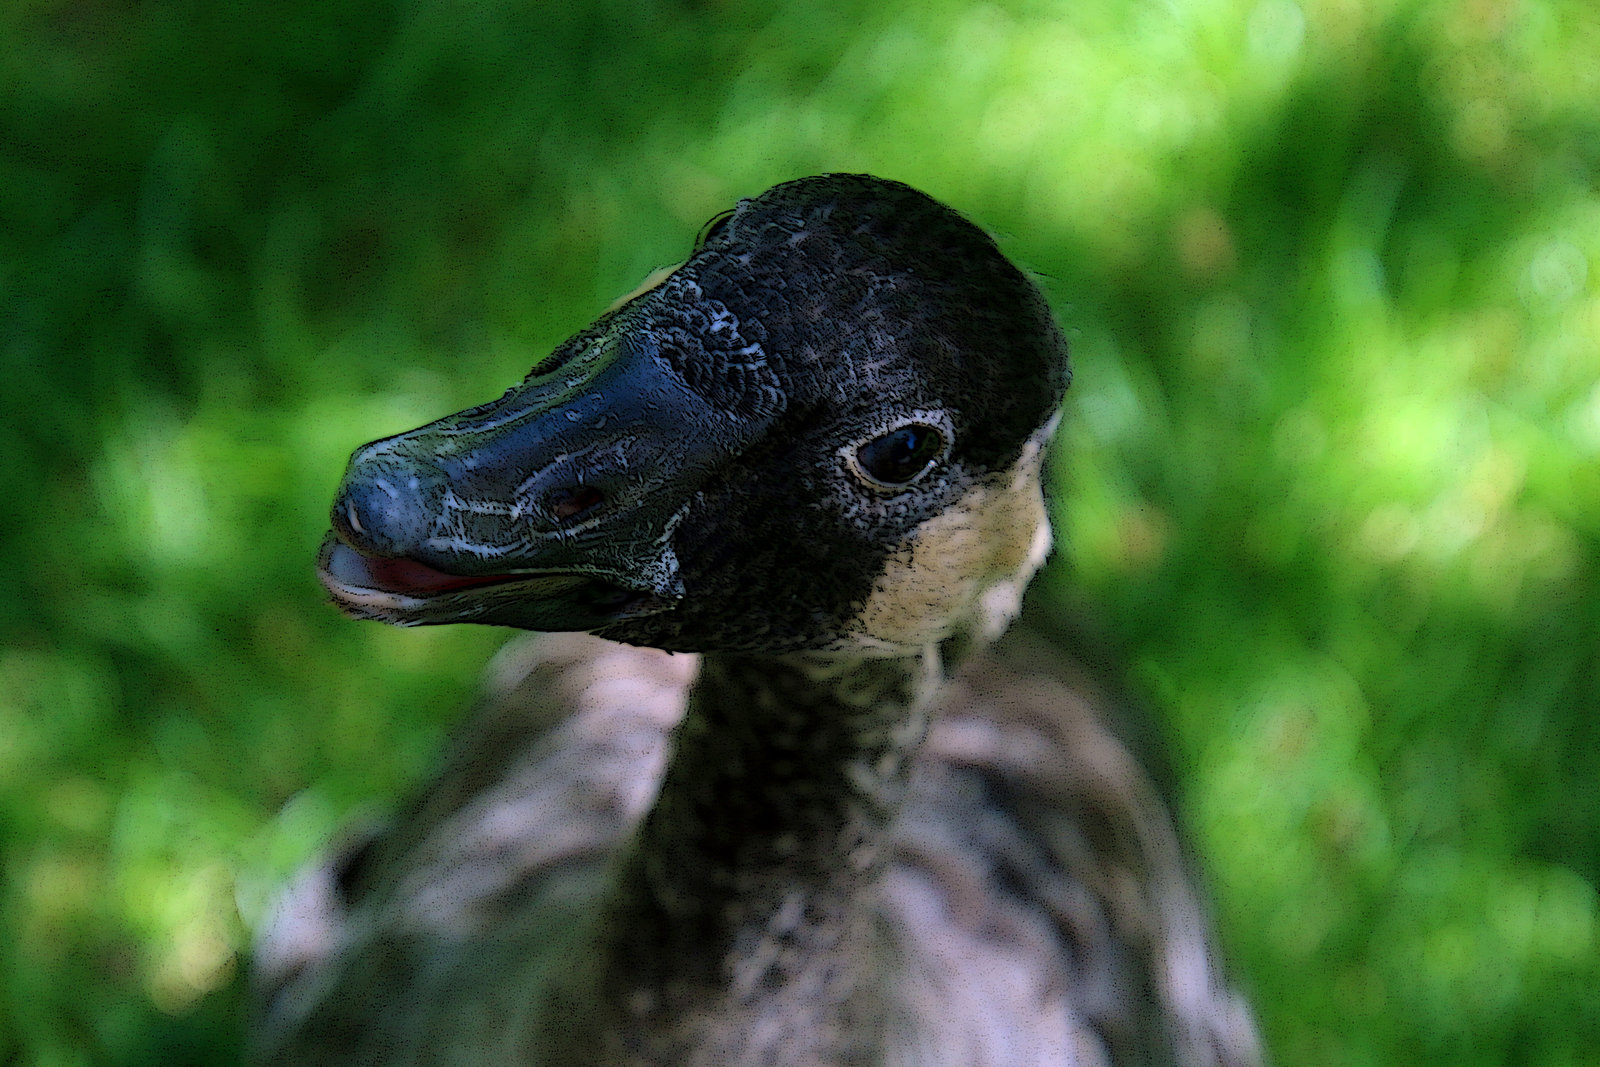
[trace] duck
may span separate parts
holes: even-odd
[[[1067,343],[1039,286],[974,222],[911,186],[867,175],[831,174],[784,182],[711,221],[686,259],[558,347],[500,399],[356,449],[336,493],[317,571],[333,602],[350,616],[404,626],[472,622],[534,632],[496,655],[481,704],[453,739],[436,774],[396,818],[353,834],[289,886],[255,949],[250,1056],[258,1064],[1017,1067],[1023,1065],[1255,1066],[1262,1057],[1250,1006],[1228,981],[1161,791],[1117,731],[1108,693],[1035,625],[1011,626],[1052,543],[1044,462],[1071,376]]]

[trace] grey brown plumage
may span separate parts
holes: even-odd
[[[323,578],[346,611],[399,623],[469,621],[596,632],[539,637],[501,654],[491,694],[410,811],[301,877],[260,946],[257,1054],[262,1062],[440,1064],[1253,1064],[1259,1059],[1248,1011],[1221,979],[1169,820],[1145,774],[1105,724],[1106,709],[1057,651],[1018,631],[991,648],[1049,543],[1038,470],[1067,372],[1065,345],[1036,289],[975,226],[910,188],[856,175],[791,182],[742,205],[679,270],[578,335],[501,401],[358,451],[334,509],[337,534],[323,547]],[[665,448],[663,433],[703,425],[706,440]]]

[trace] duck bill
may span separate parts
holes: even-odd
[[[672,538],[700,486],[744,451],[771,422],[722,409],[682,379],[648,334],[612,319],[613,330],[581,335],[556,352],[543,369],[498,400],[364,446],[353,454],[332,508],[332,527],[318,554],[318,576],[338,607],[354,616],[404,625],[477,622],[539,630],[590,630],[609,623],[672,610],[685,593]]]
[[[349,616],[405,626],[455,622],[478,622],[549,631],[594,629],[605,624],[670,610],[677,598],[617,584],[607,579],[579,573],[510,573],[470,578],[449,574],[405,559],[368,556],[345,543],[332,531],[324,539],[318,557],[318,577],[336,605]]]

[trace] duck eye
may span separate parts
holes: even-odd
[[[874,481],[887,486],[901,486],[910,484],[931,468],[943,450],[944,442],[942,434],[935,428],[920,424],[910,424],[895,429],[860,446],[855,454],[861,470]]]

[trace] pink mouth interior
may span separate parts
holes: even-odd
[[[402,594],[425,596],[456,590],[516,580],[527,576],[514,574],[502,574],[482,576],[462,576],[441,571],[411,559],[371,556],[360,552],[335,539],[328,554],[325,569],[330,577],[344,584]]]

